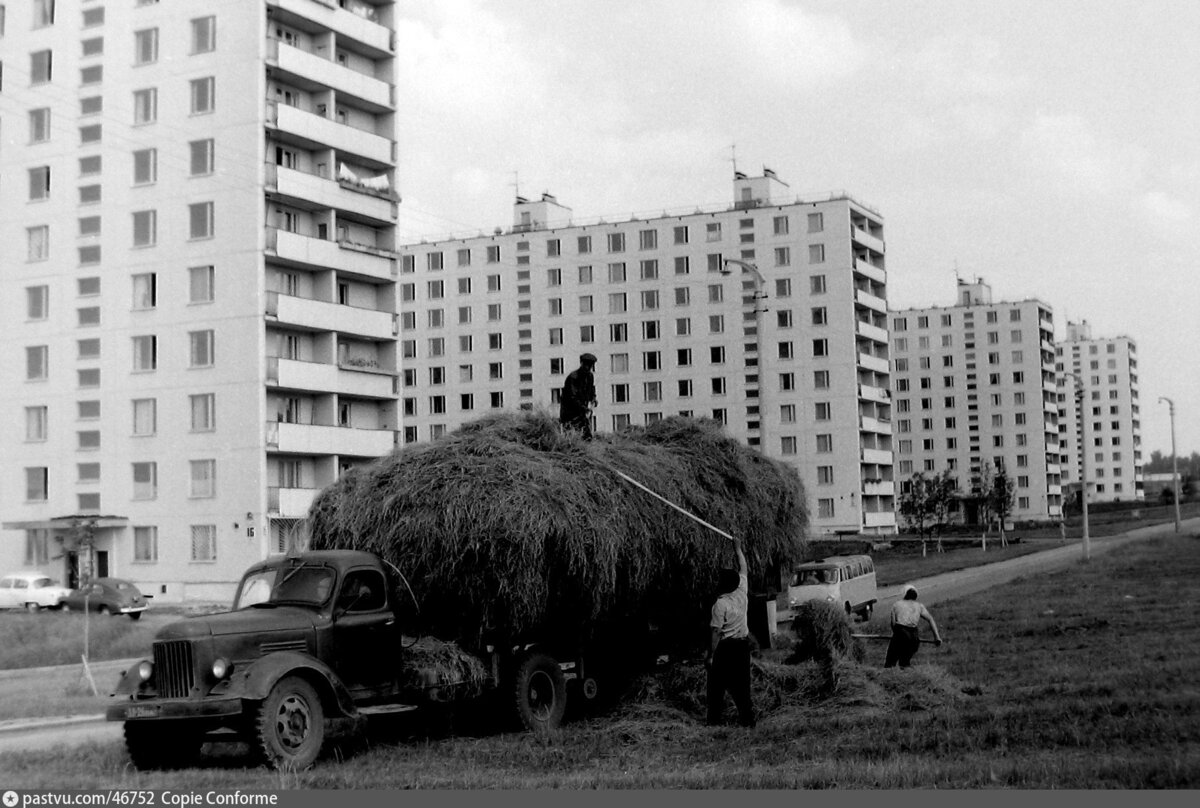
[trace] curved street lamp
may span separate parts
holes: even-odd
[[[766,281],[755,264],[738,259],[724,258],[719,274],[726,275],[733,274],[728,266],[733,265],[740,267],[743,273],[751,275],[754,279],[755,291],[752,299],[754,305],[753,310],[755,326],[755,338],[756,368],[759,381],[759,395],[758,399],[760,452],[767,454],[768,449],[766,424],[768,414],[765,399],[767,384],[764,374],[764,358],[762,348],[762,327],[761,314],[768,309],[759,305],[759,301],[768,298],[764,288]]]

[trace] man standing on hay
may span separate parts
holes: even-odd
[[[932,629],[936,645],[943,643],[936,623],[924,605],[917,601],[918,591],[911,585],[907,585],[902,598],[894,603],[891,610],[891,624],[893,632],[887,651],[885,667],[893,667],[897,665],[902,668],[910,667],[912,658],[919,648],[920,642],[918,629],[921,619],[927,621]]]
[[[747,615],[748,607],[748,566],[739,538],[734,541],[739,566],[739,570],[721,569],[718,587],[720,594],[712,608],[711,617],[711,646],[706,662],[708,669],[707,692],[707,723],[711,726],[722,724],[725,692],[729,691],[738,709],[740,725],[753,728],[756,724],[751,697],[750,651]]]
[[[597,358],[588,352],[580,355],[580,367],[568,374],[560,396],[560,423],[564,426],[580,431],[586,441],[592,438],[591,422],[591,407],[597,404],[596,392],[593,371]]]

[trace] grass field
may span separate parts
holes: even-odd
[[[866,664],[838,663],[833,691],[822,692],[815,663],[786,666],[767,660],[756,671],[755,694],[762,712],[757,730],[702,726],[702,671],[676,667],[670,677],[643,682],[642,697],[607,716],[570,723],[552,739],[511,732],[448,738],[421,736],[396,742],[380,735],[346,761],[325,760],[308,772],[285,775],[246,767],[229,755],[210,757],[201,767],[176,773],[135,773],[119,744],[85,745],[67,757],[59,751],[15,753],[0,758],[0,782],[22,788],[426,788],[453,789],[499,788],[1197,788],[1200,779],[1200,537],[1165,536],[1124,547],[1063,571],[1022,579],[998,589],[936,606],[935,615],[948,642],[939,649],[924,645],[912,670],[882,670],[883,642],[870,645]]]

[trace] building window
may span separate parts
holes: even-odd
[[[214,301],[214,267],[210,265],[193,267],[188,268],[189,282],[189,303],[208,303]]]
[[[28,170],[29,201],[38,201],[48,199],[50,195],[51,172],[49,166],[40,166]]]
[[[133,181],[135,185],[144,185],[156,182],[157,176],[157,150],[153,148],[137,150],[132,153],[134,170]]]
[[[639,230],[639,249],[644,250],[651,250],[657,248],[657,231],[652,229]]]
[[[812,342],[814,357],[824,357],[828,355],[828,339],[822,338],[820,339],[814,339]]]
[[[210,76],[190,81],[190,106],[191,114],[202,114],[211,113],[215,107],[215,78]]]
[[[189,366],[193,368],[210,367],[214,364],[214,330],[205,330],[189,332],[190,357]]]
[[[818,518],[822,518],[825,519],[834,517],[834,500],[831,498],[820,498],[817,500],[818,506]]]
[[[33,381],[45,380],[48,376],[48,362],[49,346],[26,346],[26,380]]]
[[[138,211],[133,213],[133,247],[145,247],[154,246],[157,240],[156,211],[152,210]]]
[[[190,176],[204,176],[214,173],[214,139],[210,138],[189,142],[190,165]]]
[[[789,266],[791,262],[790,255],[790,247],[777,247],[774,251],[776,266]]]
[[[724,395],[726,391],[726,381],[724,377],[713,377],[711,380],[711,392],[715,395]]]
[[[810,277],[810,290],[811,294],[824,294],[826,291],[826,279],[824,275],[815,275]]]
[[[216,459],[204,459],[189,461],[190,473],[190,491],[189,496],[193,498],[211,498],[216,496],[215,481]]]
[[[157,338],[154,334],[132,337],[133,353],[133,370],[138,372],[153,371],[157,366]]]
[[[28,320],[44,320],[48,318],[49,298],[49,287],[45,285],[26,287],[26,315]]]
[[[814,244],[809,246],[809,264],[822,263],[825,261],[825,250],[823,244]]]
[[[25,467],[26,492],[25,501],[30,502],[46,502],[48,497],[48,467]]]
[[[194,54],[210,52],[215,50],[216,20],[215,16],[208,16],[190,20],[191,30],[191,53]]]
[[[26,228],[27,238],[27,260],[32,262],[37,261],[43,261],[49,259],[49,225],[44,225]]]
[[[724,315],[709,315],[709,332],[715,334],[724,333]]]
[[[156,62],[158,58],[158,28],[152,28],[134,32],[135,40],[135,53],[134,57],[135,65],[142,65]]]
[[[48,406],[25,407],[25,440],[31,442],[41,442],[46,440],[47,434]]]
[[[134,124],[139,125],[151,123],[157,121],[157,88],[152,88],[138,90],[133,92]]]
[[[134,562],[145,563],[156,562],[158,558],[157,535],[157,526],[135,526],[133,530],[134,544]]]
[[[216,530],[216,525],[191,525],[191,562],[213,562],[217,561]]]
[[[607,248],[609,253],[617,253],[625,251],[625,233],[616,232],[607,234]]]
[[[199,239],[212,238],[214,234],[214,202],[208,202],[189,204],[189,239]]]
[[[28,116],[29,122],[29,137],[30,143],[36,143],[45,142],[50,139],[51,130],[50,126],[51,118],[51,112],[49,108],[38,108],[30,111]]]
[[[34,86],[52,81],[52,51],[48,49],[31,53],[30,58],[30,75],[31,79],[30,84]]]
[[[133,436],[152,436],[156,434],[157,428],[157,404],[156,399],[150,398],[148,399],[136,399],[132,401],[133,426],[132,431]]]
[[[832,434],[818,434],[816,437],[816,451],[821,454],[830,453],[833,451],[832,446]]]
[[[779,374],[779,389],[784,392],[795,391],[795,374],[790,372]]]
[[[133,486],[133,500],[146,500],[155,499],[157,495],[157,464],[153,462],[136,462],[132,464]]]
[[[798,450],[798,442],[796,436],[785,436],[780,439],[781,454],[787,456],[796,455]]]
[[[706,224],[706,241],[710,242],[721,241],[721,222],[710,222]]]

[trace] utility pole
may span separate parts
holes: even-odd
[[[1180,500],[1180,485],[1177,464],[1177,457],[1175,439],[1175,406],[1172,399],[1165,397],[1159,397],[1159,402],[1168,402],[1171,431],[1171,442],[1173,477],[1174,520],[1175,532],[1179,533],[1181,529]]]
[[[1087,472],[1087,456],[1089,449],[1086,438],[1087,434],[1086,427],[1089,415],[1087,411],[1088,403],[1081,376],[1072,373],[1077,385],[1077,394],[1079,398],[1081,459],[1080,467],[1081,485],[1082,533],[1082,557],[1085,562],[1090,559],[1090,538],[1087,489],[1088,485]]]

